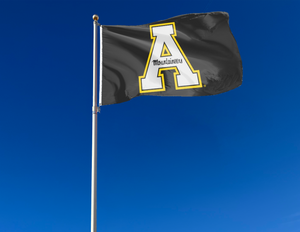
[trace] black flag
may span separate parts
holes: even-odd
[[[229,26],[229,15],[224,12],[212,12],[210,13],[202,13],[182,15],[165,20],[138,26],[102,26],[102,75],[100,84],[101,92],[100,101],[102,105],[106,105],[124,102],[141,95],[178,96],[201,96],[219,94],[234,89],[242,84],[242,63],[238,48]]]

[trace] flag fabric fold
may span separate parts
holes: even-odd
[[[229,15],[224,12],[212,12],[210,13],[200,13],[183,15],[148,24],[136,26],[108,26],[102,25],[102,62],[101,92],[100,101],[102,106],[124,102],[141,95],[171,96],[202,96],[219,94],[234,89],[242,84],[242,62],[236,41],[229,27]]]

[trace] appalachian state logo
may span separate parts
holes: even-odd
[[[169,23],[150,25],[150,31],[151,39],[153,40],[144,72],[143,76],[139,76],[139,89],[140,93],[145,93],[154,92],[165,91],[165,83],[163,71],[168,70],[173,70],[175,86],[176,90],[185,89],[197,88],[201,88],[202,86],[201,78],[199,70],[194,70],[177,41],[175,37],[177,36],[176,30],[174,22]]]

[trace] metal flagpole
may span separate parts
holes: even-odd
[[[93,95],[92,118],[92,165],[91,188],[91,232],[96,232],[97,230],[97,115],[98,111],[97,92],[98,87],[97,84],[97,76],[98,70],[97,61],[98,51],[97,53],[98,47],[97,45],[98,41],[98,21],[99,17],[97,15],[93,15],[94,24],[93,47]]]

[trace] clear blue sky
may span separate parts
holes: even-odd
[[[238,45],[244,66],[243,85],[229,92],[215,96],[182,98],[178,97],[157,97],[143,96],[124,103],[102,107],[98,128],[98,232],[287,232],[300,232],[300,133],[299,22],[300,1],[269,1],[186,0],[178,1],[5,1],[1,0],[0,6],[0,232],[77,232],[90,231],[90,216],[92,69],[93,14],[99,14],[99,23],[106,25],[139,25],[169,18],[180,14],[225,11],[229,13],[229,23]]]

